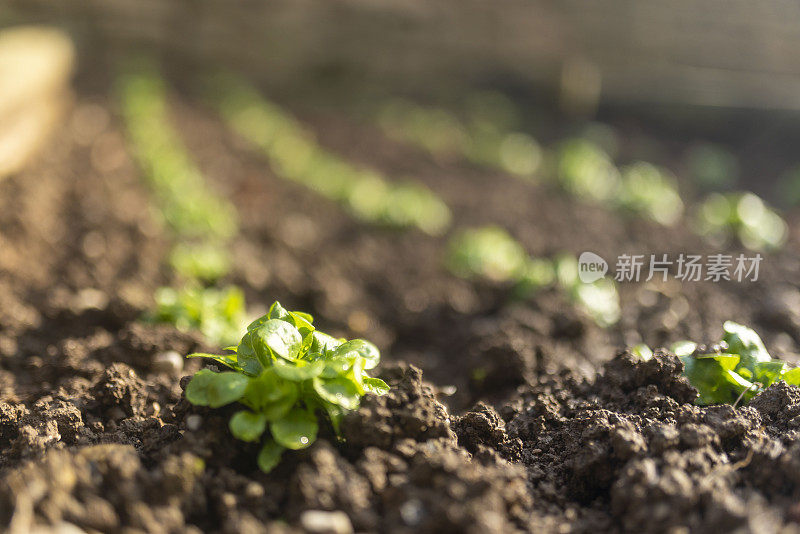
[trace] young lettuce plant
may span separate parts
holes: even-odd
[[[309,188],[346,208],[353,216],[368,223],[402,229],[415,227],[430,235],[442,235],[451,224],[451,214],[447,205],[439,196],[422,184],[413,182],[394,182],[376,171],[357,167],[338,155],[322,147],[299,121],[283,108],[262,96],[257,89],[243,80],[229,74],[209,79],[209,98],[219,110],[231,128],[264,153],[279,176]]]
[[[155,294],[156,308],[149,317],[152,321],[173,324],[180,330],[186,331],[194,329],[199,331],[212,343],[223,345],[234,343],[238,340],[246,320],[245,299],[241,289],[234,286],[223,288],[208,288],[192,284],[179,289],[165,287],[159,288]]]
[[[318,429],[317,412],[325,412],[338,436],[342,415],[359,407],[361,397],[367,393],[382,395],[390,388],[382,380],[368,376],[366,371],[378,366],[380,355],[378,349],[368,341],[336,339],[315,329],[312,317],[306,313],[287,311],[276,301],[267,314],[251,323],[237,346],[227,348],[232,354],[218,355],[198,353],[188,356],[212,359],[232,370],[218,373],[204,368],[195,374],[186,389],[186,399],[196,405],[217,408],[237,402],[244,407],[230,418],[229,427],[235,437],[243,441],[263,443],[256,462],[267,473],[277,465],[284,450],[296,450],[308,447],[316,440]]]
[[[513,105],[500,95],[473,95],[468,103],[469,113],[467,119],[442,108],[421,106],[410,101],[399,99],[384,102],[377,114],[377,122],[386,133],[394,139],[420,147],[436,157],[449,158],[461,156],[474,163],[485,167],[496,168],[521,177],[531,179],[542,161],[542,149],[532,136],[514,129],[507,116],[515,117]]]
[[[748,402],[751,398],[779,380],[783,380],[788,384],[800,386],[800,368],[789,368],[784,361],[771,358],[762,341],[755,331],[745,326],[728,320],[723,326],[724,334],[721,342],[712,348],[704,348],[690,341],[680,341],[672,346],[672,350],[684,362],[684,374],[698,391],[699,395],[696,403],[700,405],[721,404],[725,403],[735,405]]]
[[[467,230],[457,235],[450,241],[446,262],[450,271],[463,278],[484,279],[496,283],[512,283],[516,294],[524,298],[555,282],[568,298],[587,313],[599,326],[606,328],[616,323],[620,317],[619,295],[614,280],[603,278],[590,283],[584,283],[578,277],[578,259],[570,255],[562,255],[552,260],[545,258],[533,258],[528,255],[523,246],[503,229],[495,225]]]
[[[785,244],[788,234],[788,226],[778,212],[767,206],[762,199],[752,193],[734,193],[726,194],[712,193],[699,207],[694,223],[695,230],[701,235],[709,238],[723,241],[735,237],[747,248],[753,250],[772,250],[781,248]]]

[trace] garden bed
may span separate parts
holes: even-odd
[[[289,456],[269,475],[255,465],[257,447],[234,439],[227,428],[229,410],[194,407],[182,397],[188,376],[207,363],[176,358],[197,350],[217,351],[197,333],[141,321],[157,287],[175,282],[163,259],[169,254],[169,236],[152,215],[151,197],[127,148],[116,106],[100,97],[81,97],[71,118],[35,164],[0,185],[0,525],[25,533],[35,526],[72,524],[87,531],[333,531],[459,532],[568,531],[773,530],[798,521],[800,389],[776,384],[744,407],[696,407],[676,356],[660,351],[646,363],[621,350],[643,341],[656,348],[683,339],[706,343],[718,339],[725,319],[753,326],[774,355],[794,361],[800,342],[800,308],[794,235],[782,252],[765,254],[758,282],[620,283],[621,321],[603,330],[552,287],[526,299],[513,299],[509,286],[459,279],[445,270],[443,255],[449,237],[366,226],[309,190],[276,177],[265,160],[209,110],[189,98],[173,101],[173,119],[203,174],[239,211],[241,231],[229,244],[234,264],[228,280],[242,287],[250,304],[265,306],[275,300],[313,314],[318,325],[336,335],[369,339],[380,347],[384,363],[375,371],[393,387],[385,397],[369,397],[343,422],[344,443],[323,427],[315,445]],[[386,137],[375,127],[334,112],[301,112],[321,145],[358,164],[421,181],[450,206],[454,228],[496,224],[510,231],[533,257],[590,250],[611,261],[621,254],[718,253],[681,223],[670,228],[583,203],[545,183],[532,183],[456,160],[441,161]]]

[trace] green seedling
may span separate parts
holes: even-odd
[[[800,386],[800,368],[789,368],[784,361],[772,359],[759,336],[752,329],[731,321],[726,321],[723,326],[724,334],[720,343],[711,349],[703,349],[691,341],[679,341],[670,348],[684,363],[684,374],[698,391],[697,405],[748,403],[750,399],[777,381],[782,380],[789,384]],[[636,353],[645,360],[652,356],[651,350],[642,344]]]
[[[447,267],[456,275],[465,278],[487,279],[493,282],[506,282],[519,280],[524,275],[529,261],[529,257],[523,246],[503,229],[497,226],[488,226],[465,231],[452,238],[449,244],[447,258]]]
[[[530,257],[522,245],[500,227],[489,226],[465,231],[453,237],[449,243],[446,264],[451,272],[463,278],[488,280],[494,283],[513,283],[515,294],[523,298],[532,295],[543,288],[557,284],[569,299],[588,314],[600,326],[607,327],[616,323],[620,317],[619,295],[614,280],[602,278],[590,283],[581,282],[578,275],[578,261],[574,256],[562,255],[554,260]]]
[[[471,96],[467,105],[468,111],[465,118],[443,109],[418,105],[409,101],[396,99],[383,104],[378,114],[378,123],[389,136],[400,141],[420,147],[436,157],[450,158],[460,156],[478,165],[500,169],[511,174],[531,178],[539,167],[542,159],[542,150],[534,138],[527,134],[512,129],[507,106],[502,103],[510,104],[498,95]]]
[[[558,153],[558,177],[560,185],[569,192],[588,201],[600,203],[647,218],[666,226],[674,225],[682,215],[684,207],[674,178],[665,170],[646,162],[637,162],[618,170],[611,157],[596,144],[586,139],[574,139],[563,143]]]
[[[196,405],[217,408],[237,402],[243,407],[230,418],[229,426],[233,435],[242,441],[262,443],[257,459],[258,466],[267,473],[275,467],[286,449],[296,450],[308,447],[316,440],[319,425],[317,413],[326,413],[337,436],[344,414],[359,407],[362,396],[368,393],[383,395],[390,389],[382,380],[368,376],[366,371],[376,367],[381,359],[378,349],[368,341],[336,339],[315,329],[312,316],[305,313],[287,311],[276,301],[267,314],[251,323],[238,345],[227,349],[231,354],[219,355],[196,353],[188,356],[209,358],[231,369],[225,373],[204,369],[195,374],[186,389],[186,399]]]
[[[230,271],[231,265],[230,254],[222,244],[208,241],[196,243],[190,242],[180,242],[174,245],[169,258],[171,267],[183,278],[189,280],[199,280],[209,282],[213,282],[223,277]]]
[[[230,271],[231,261],[226,244],[238,231],[237,215],[233,205],[212,191],[184,145],[179,134],[171,125],[166,85],[154,66],[146,61],[130,65],[117,79],[116,89],[132,152],[155,198],[159,216],[171,232],[174,243],[168,260],[176,274],[188,284],[182,289],[162,288],[155,294],[156,308],[150,315],[151,320],[171,323],[181,330],[199,329],[211,343],[226,344],[237,340],[245,322],[244,298],[241,290],[234,288],[218,289],[201,287],[200,282],[212,283],[225,276]]]
[[[665,170],[645,162],[637,162],[622,169],[622,176],[620,192],[617,201],[620,207],[648,218],[660,224],[667,226],[675,224],[682,216],[684,207],[674,178]]]
[[[777,212],[766,205],[762,199],[752,193],[741,193],[725,194],[713,193],[699,207],[695,222],[695,228],[702,235],[722,241],[735,237],[746,247],[752,250],[767,250],[778,249],[785,243],[788,233],[788,226]]]
[[[606,328],[618,322],[621,315],[619,296],[615,281],[609,278],[602,278],[590,283],[582,282],[578,276],[578,259],[571,255],[561,255],[554,262],[558,283],[572,302],[585,311],[599,326]]]
[[[418,183],[394,183],[377,172],[358,168],[319,145],[311,133],[284,109],[261,96],[258,91],[243,80],[228,75],[211,80],[209,97],[234,131],[252,143],[266,155],[274,170],[285,179],[301,184],[342,205],[357,218],[369,223],[399,228],[416,227],[431,235],[438,235],[444,232],[450,224],[451,214],[446,204],[429,189]]]
[[[574,139],[563,142],[558,151],[557,159],[558,179],[561,186],[570,193],[580,198],[593,202],[609,203],[614,201],[619,192],[621,185],[621,175],[608,154],[595,144],[585,139]]]
[[[182,331],[198,330],[212,343],[219,345],[227,345],[236,342],[241,335],[246,318],[244,295],[238,287],[231,287],[220,289],[188,285],[182,289],[166,287],[160,288],[155,295],[156,309],[150,318],[156,322],[164,322],[172,324]]]

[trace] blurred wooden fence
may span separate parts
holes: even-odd
[[[47,22],[67,27],[75,36],[84,58],[96,57],[125,48],[142,47],[159,50],[178,62],[214,61],[241,68],[272,86],[289,90],[304,84],[324,83],[415,91],[446,91],[479,82],[502,79],[516,83],[557,88],[570,79],[580,93],[584,84],[599,84],[602,99],[654,103],[680,103],[751,108],[800,109],[800,3],[792,0],[594,0],[87,0],[68,2],[45,0],[5,0],[0,5],[0,23]]]

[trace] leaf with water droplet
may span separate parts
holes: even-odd
[[[284,447],[295,450],[305,448],[309,446],[316,440],[318,428],[316,417],[312,414],[300,408],[295,408],[282,418],[270,424],[270,430],[275,441]]]
[[[320,397],[325,400],[348,410],[354,410],[358,408],[360,396],[356,384],[351,380],[344,377],[339,377],[328,380],[317,377],[313,381],[313,388]]]

